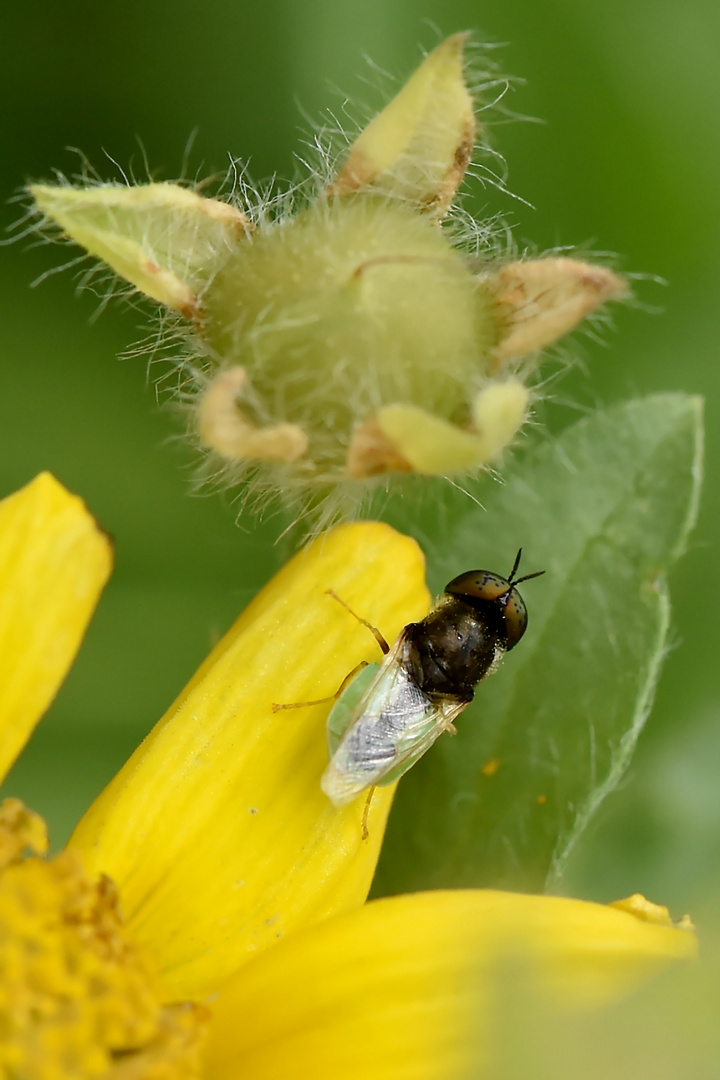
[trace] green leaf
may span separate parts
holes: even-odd
[[[623,775],[649,710],[666,645],[670,614],[664,573],[683,550],[695,517],[701,466],[701,401],[678,393],[629,402],[578,422],[557,439],[545,442],[507,472],[504,484],[482,488],[482,506],[460,495],[431,535],[436,549],[428,552],[431,588],[439,593],[446,582],[463,570],[479,568],[508,573],[518,547],[524,547],[521,573],[544,569],[547,575],[521,587],[530,614],[528,632],[495,676],[479,686],[475,701],[460,718],[457,737],[443,737],[400,784],[374,888],[376,895],[429,887],[484,886],[539,891],[559,876],[567,854],[594,811]]]

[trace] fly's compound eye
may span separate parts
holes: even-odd
[[[507,651],[513,648],[521,638],[526,630],[528,621],[527,610],[524,602],[516,588],[511,587],[504,605],[505,613],[505,622],[507,637]]]
[[[506,651],[512,649],[522,637],[526,629],[528,620],[525,604],[519,592],[508,579],[491,572],[479,570],[464,573],[452,580],[446,587],[445,593],[472,604],[478,601],[494,603],[503,611],[507,641]]]
[[[512,587],[511,582],[507,579],[497,574],[481,570],[464,572],[451,581],[446,587],[445,592],[463,599],[471,601],[475,599],[492,601],[506,596]]]

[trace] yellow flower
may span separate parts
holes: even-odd
[[[521,963],[534,993],[570,1008],[592,1007],[635,987],[674,959],[695,955],[695,935],[670,923],[666,911],[638,898],[610,907],[559,898],[472,891],[414,894],[365,903],[393,792],[378,790],[370,807],[366,840],[362,830],[363,800],[336,810],[319,790],[325,759],[324,706],[273,713],[273,700],[302,701],[334,688],[360,658],[374,659],[372,638],[325,592],[330,586],[392,635],[428,608],[422,556],[414,543],[381,523],[344,526],[314,542],[291,561],[248,607],[146,740],[81,821],[66,850],[49,860],[42,821],[11,799],[0,812],[0,1075],[27,1080],[148,1080],[312,1077],[442,1078],[480,1074],[492,1044],[491,1016],[496,985]],[[111,565],[110,545],[83,505],[46,474],[0,504],[0,654],[4,676],[0,696],[0,764],[6,772],[70,664]]]

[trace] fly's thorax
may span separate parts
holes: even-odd
[[[405,630],[408,662],[415,680],[425,693],[446,695],[471,700],[474,686],[486,675],[493,671],[507,644],[504,612],[496,603],[475,601],[471,604],[452,596],[448,596],[420,622],[408,625]]]

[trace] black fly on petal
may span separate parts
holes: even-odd
[[[365,790],[392,783],[405,773],[430,747],[444,731],[455,732],[454,721],[473,699],[477,683],[495,671],[504,653],[515,647],[527,629],[527,608],[516,586],[545,572],[541,571],[516,578],[522,553],[520,549],[508,578],[486,570],[467,571],[449,582],[437,606],[423,619],[405,627],[381,664],[368,664],[342,691],[327,720],[330,762],[320,784],[334,805],[348,804]]]

